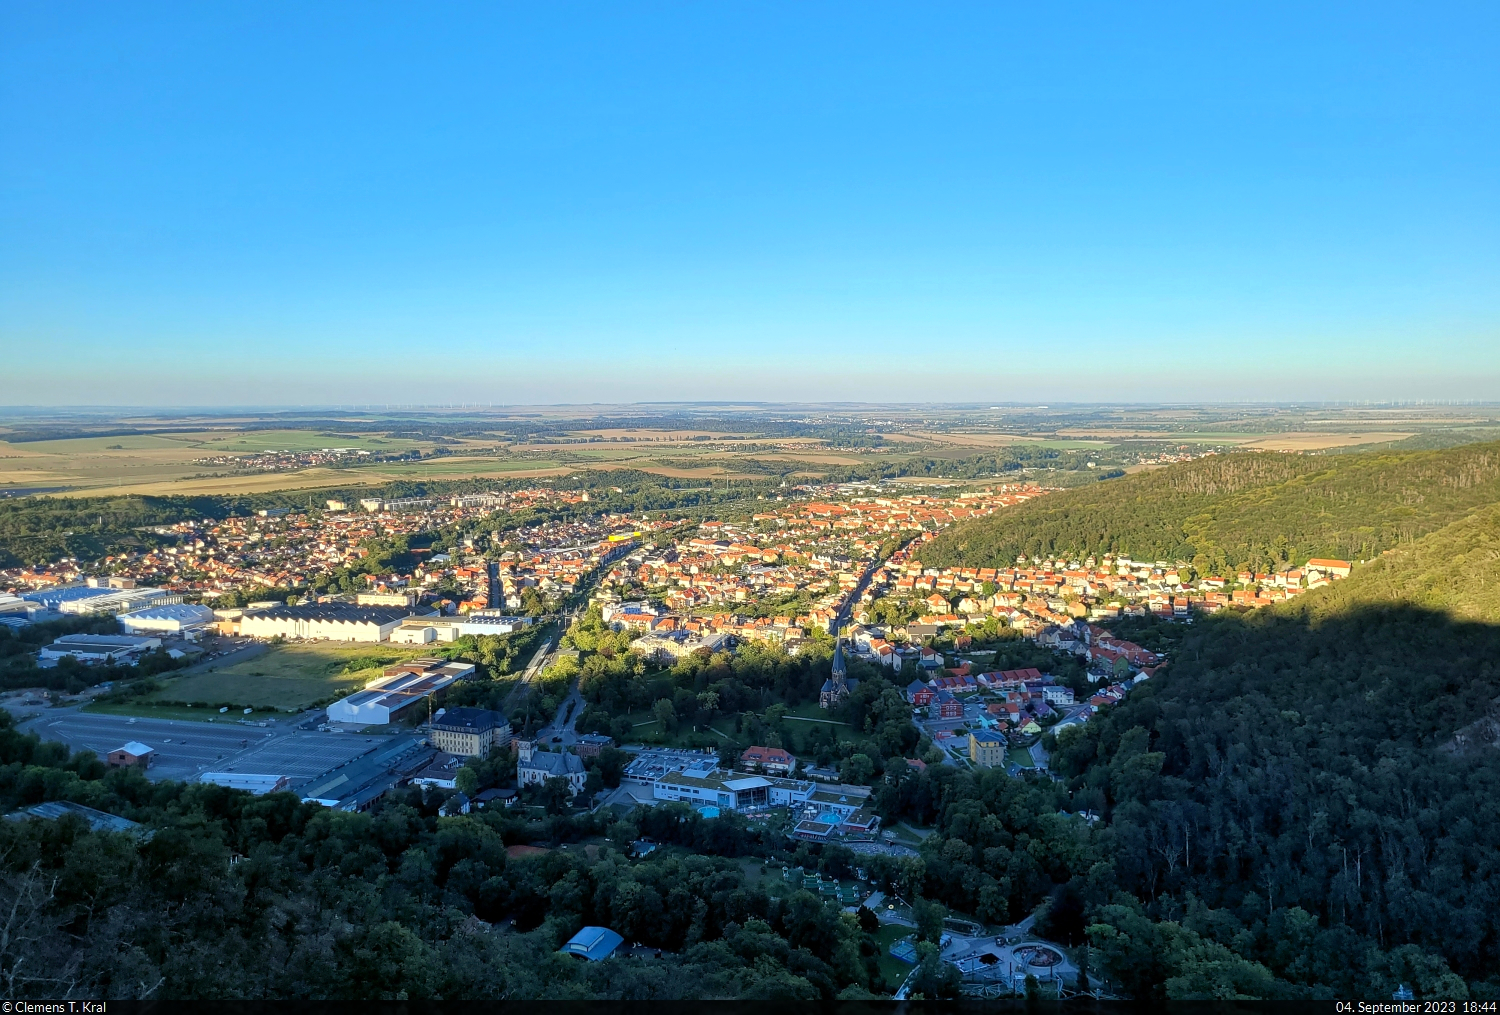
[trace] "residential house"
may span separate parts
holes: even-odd
[[[950,691],[940,689],[934,693],[933,699],[928,707],[930,719],[960,719],[963,715],[963,706]]]
[[[615,742],[612,738],[603,734],[589,733],[578,736],[574,746],[575,753],[582,758],[597,757],[605,748],[614,746]]]
[[[1004,764],[1005,756],[1005,741],[997,735],[984,731],[970,733],[969,742],[969,757],[973,763],[982,767],[996,767]]]
[[[740,765],[747,770],[760,771],[777,774],[789,774],[795,770],[797,763],[795,757],[783,749],[759,746],[751,746],[741,753]]]
[[[431,724],[429,739],[433,746],[446,753],[466,757],[485,757],[492,749],[508,747],[511,737],[511,727],[504,714],[496,711],[474,708],[456,708],[440,711]]]

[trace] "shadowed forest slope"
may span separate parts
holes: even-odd
[[[1036,499],[1011,510],[953,528],[922,550],[922,560],[930,566],[996,566],[1010,564],[1019,554],[1042,556],[1118,552],[1144,559],[1188,560],[1204,573],[1298,563],[1316,555],[1361,560],[1412,541],[1500,499],[1500,445],[1489,443],[1437,451],[1339,456],[1300,456],[1250,452],[1217,456]]]
[[[1487,997],[1500,987],[1489,979],[1500,964],[1500,751],[1484,748],[1458,753],[1442,750],[1456,730],[1484,715],[1500,691],[1500,508],[1490,507],[1385,557],[1345,582],[1275,608],[1204,618],[1183,631],[1170,667],[1082,729],[1063,732],[1054,761],[1077,801],[1108,814],[1117,883],[1140,901],[1141,907],[1099,906],[1094,933],[1120,976],[1148,995],[1170,977],[1147,971],[1122,940],[1162,934],[1161,927],[1188,928],[1302,986],[1333,991],[1422,976],[1430,996],[1454,996],[1466,989],[1436,967],[1435,955]]]

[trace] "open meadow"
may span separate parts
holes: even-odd
[[[298,711],[349,693],[380,676],[384,666],[423,654],[419,647],[325,642],[273,644],[262,653],[217,669],[211,663],[165,680],[160,691],[142,700],[144,704],[185,702]]]

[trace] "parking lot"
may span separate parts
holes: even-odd
[[[376,749],[386,738],[309,732],[274,724],[268,727],[145,718],[75,712],[61,714],[45,713],[22,726],[24,731],[35,732],[45,740],[61,740],[73,750],[92,750],[101,757],[129,741],[143,742],[157,753],[148,774],[153,779],[193,780],[203,771],[232,770],[247,773],[285,775],[294,780],[309,778]]]
[[[370,752],[390,742],[390,738],[385,736],[370,738],[348,735],[297,731],[290,736],[266,740],[260,744],[251,743],[249,749],[225,761],[221,769],[248,773],[285,775],[292,780],[308,779]]]

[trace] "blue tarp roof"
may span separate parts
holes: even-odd
[[[602,960],[612,953],[624,941],[621,936],[608,928],[593,926],[583,928],[568,941],[559,951],[594,961]]]

